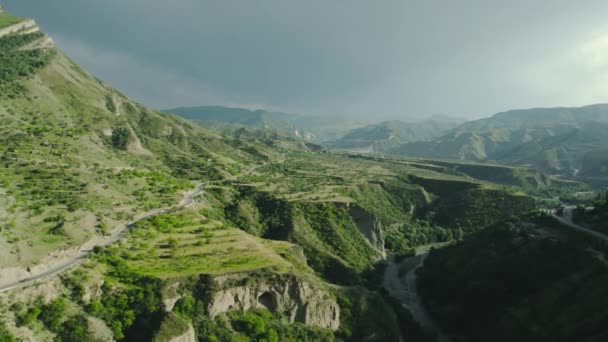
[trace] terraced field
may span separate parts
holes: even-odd
[[[182,277],[200,274],[209,274],[213,275],[258,270],[264,268],[270,269],[282,273],[293,267],[277,253],[278,250],[288,248],[289,244],[284,242],[266,241],[254,237],[238,229],[229,227],[219,221],[204,218],[198,219],[192,213],[181,212],[168,215],[163,215],[138,223],[131,232],[129,238],[121,244],[123,248],[129,251],[126,255],[129,264],[135,269],[144,274],[162,278]]]

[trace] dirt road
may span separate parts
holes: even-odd
[[[46,278],[63,272],[81,263],[85,257],[92,253],[92,248],[85,250],[79,250],[77,254],[62,262],[51,266],[30,276],[8,284],[0,286],[0,293],[13,289],[28,286]],[[108,246],[122,238],[135,223],[148,218],[168,211],[173,208],[181,208],[191,206],[194,202],[194,197],[204,191],[204,183],[198,183],[196,188],[186,193],[180,202],[176,206],[153,209],[137,216],[131,221],[120,225],[113,234],[105,239],[99,246]]]

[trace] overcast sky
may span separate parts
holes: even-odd
[[[575,106],[608,101],[608,1],[535,0],[164,0],[0,0],[12,13],[35,18],[46,32],[52,35],[65,52],[96,75],[137,100],[157,108],[218,104],[318,114],[334,113],[372,119],[418,117],[441,114],[468,117],[488,116],[501,110],[542,106]]]

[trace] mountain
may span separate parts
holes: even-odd
[[[326,142],[323,145],[330,148],[359,151],[364,151],[383,152],[409,142],[428,141],[434,139],[450,129],[456,127],[460,122],[454,119],[440,120],[431,119],[417,122],[387,121],[358,128],[352,130],[338,140]]]
[[[298,115],[284,113],[270,112],[262,110],[251,110],[239,108],[232,108],[217,106],[205,106],[201,107],[195,107],[167,109],[166,112],[174,113],[199,124],[204,127],[221,131],[225,131],[236,130],[240,128],[246,128],[256,130],[274,131],[289,136],[300,137],[306,140],[313,140],[314,137],[312,133],[306,132],[296,126],[296,122],[300,119]]]
[[[281,158],[283,150],[311,153],[305,145],[265,139],[239,139],[210,132],[182,118],[148,109],[90,75],[58,50],[33,21],[15,17],[0,11],[0,248],[0,289],[2,293],[0,340],[54,340],[63,341],[160,340],[205,338],[225,334],[268,338],[272,340],[310,338],[317,340],[332,338],[340,325],[340,308],[334,291],[307,266],[301,248],[289,242],[264,240],[236,228],[228,222],[208,187],[216,186],[216,190],[233,181]],[[386,335],[395,337],[396,323],[387,304],[376,294],[363,289],[351,292],[347,298],[376,301],[378,316],[390,317]],[[250,332],[248,322],[261,322],[270,328]],[[363,313],[369,309],[352,302],[352,310]],[[215,320],[215,316],[230,311],[229,317]],[[235,328],[225,327],[226,318]],[[356,312],[350,319],[360,319]]]
[[[606,168],[608,157],[604,152],[608,146],[608,105],[599,104],[577,108],[542,108],[522,110],[516,110],[500,113],[488,118],[465,123],[430,142],[412,142],[390,149],[390,153],[405,155],[455,159],[485,162],[489,161],[511,165],[526,165],[538,168],[547,172],[589,177],[608,177]]]
[[[191,180],[203,181],[226,178],[240,169],[269,158],[266,147],[221,136],[203,129],[179,117],[154,111],[131,100],[116,90],[101,82],[77,65],[52,45],[52,39],[39,31],[33,20],[22,20],[0,12],[0,22],[8,25],[0,34],[0,116],[2,122],[0,133],[0,227],[6,227],[0,240],[2,273],[20,265],[33,265],[44,261],[46,256],[54,250],[78,246],[105,233],[106,228],[141,211],[174,203],[192,184]],[[11,277],[1,277],[4,282]]]
[[[456,218],[464,228],[472,230],[511,214],[529,210],[534,202],[529,196],[505,191],[493,184],[449,172],[434,172],[405,163],[368,160],[333,154],[301,140],[254,134],[225,135],[205,129],[181,117],[152,110],[92,76],[63,54],[34,22],[0,12],[0,221],[0,340],[57,340],[62,341],[107,340],[231,340],[334,340],[359,341],[375,335],[377,340],[396,340],[419,329],[406,313],[371,285],[375,265],[388,252],[404,254],[422,243],[450,240],[456,228],[446,221],[457,202],[461,210]],[[430,195],[425,187],[457,186],[467,198],[458,198],[460,193]],[[259,115],[249,126],[261,122],[287,126],[274,115]],[[320,131],[330,119],[317,122]],[[508,204],[503,213],[494,208]]]
[[[333,153],[301,139],[247,131],[273,123],[279,127],[316,127],[320,132],[340,123],[334,118],[288,117],[292,126],[271,115],[237,110],[229,119],[241,126],[229,134],[212,131],[176,115],[159,112],[138,103],[88,73],[63,54],[33,22],[0,12],[0,267],[0,340],[66,341],[433,341],[423,326],[420,311],[405,304],[413,297],[410,275],[405,268],[419,250],[456,243],[494,225],[534,211],[537,201],[532,195],[554,198],[565,189],[539,172],[528,168],[382,156]],[[219,108],[216,119],[221,121],[225,109]]]
[[[199,107],[185,107],[169,109],[164,111],[179,115],[204,127],[221,132],[233,132],[243,128],[251,130],[263,131],[280,134],[289,137],[294,137],[317,143],[337,138],[353,127],[357,127],[361,124],[338,117],[301,115],[261,110],[251,110],[239,108],[233,108],[218,106],[203,106]]]

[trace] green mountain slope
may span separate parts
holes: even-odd
[[[547,108],[511,111],[497,114],[490,118],[465,123],[431,142],[417,142],[405,144],[390,150],[391,153],[414,156],[421,156],[478,161],[490,161],[513,165],[529,165],[549,172],[580,176],[598,177],[606,176],[605,164],[607,157],[601,153],[608,146],[608,105],[595,105],[579,108]]]
[[[24,19],[14,16],[13,16],[3,11],[3,10],[0,6],[0,29],[3,29],[10,26],[18,23],[22,21]]]
[[[0,118],[3,122],[0,137],[0,191],[3,195],[0,207],[0,243],[2,247],[0,267],[27,266],[39,262],[53,250],[79,245],[112,229],[116,223],[142,211],[175,203],[184,191],[193,187],[189,179],[201,181],[224,178],[268,157],[245,143],[211,133],[178,117],[153,111],[135,102],[97,80],[48,43],[50,39],[43,34],[21,32],[0,37],[1,52],[0,57]]]
[[[383,152],[399,146],[406,143],[421,141],[429,141],[437,137],[456,126],[460,122],[450,119],[445,120],[429,120],[417,122],[389,121],[354,129],[349,132],[338,140],[326,142],[323,145],[331,148],[349,150]]]

